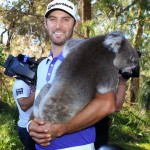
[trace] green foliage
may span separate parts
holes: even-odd
[[[145,38],[145,43],[143,40],[144,45],[141,53],[142,53],[140,61],[140,67],[141,65],[140,74],[141,75],[140,82],[140,88],[139,93],[138,102],[140,109],[146,110],[145,111],[147,114],[150,110],[150,66],[149,68],[150,64],[150,60],[149,62],[150,56],[150,44],[149,46],[150,39]]]
[[[150,118],[145,116],[139,111],[137,106],[128,106],[126,105],[121,112],[111,115],[111,124],[109,133],[110,133],[109,137],[110,139],[110,143],[114,143],[120,145],[121,145],[128,150],[148,150],[150,147],[150,145],[147,143],[150,143]]]
[[[150,80],[146,81],[148,82],[145,82],[140,91],[139,100],[139,106],[147,112],[150,112]]]
[[[95,20],[88,20],[84,23],[83,23],[80,30],[82,30],[80,32],[84,31],[88,31],[86,32],[90,34],[87,36],[92,37],[96,35],[95,29],[97,25],[96,24],[94,21]]]
[[[1,46],[0,47],[0,66],[2,66],[4,62],[5,58],[5,56],[6,56],[4,52],[4,48]]]
[[[50,48],[46,31],[45,33],[44,20],[44,13],[46,8],[45,5],[46,1],[45,0],[41,0],[40,3],[38,0],[34,0],[34,5],[32,8],[30,1],[26,1],[22,0],[16,1],[10,2],[12,1],[6,2],[8,1],[4,0],[2,7],[2,11],[0,12],[1,20],[2,24],[4,24],[3,29],[8,36],[7,47],[8,52],[14,55],[16,55],[16,53],[23,53],[29,55],[28,53],[29,53],[33,56],[39,57],[43,54],[46,54],[48,49],[47,44]],[[0,38],[4,38],[3,36]]]
[[[13,78],[7,77],[6,75],[2,74],[0,74],[0,78],[1,76],[0,81],[1,86],[0,89],[1,89],[0,96],[0,100],[7,103],[12,106],[15,106],[15,102],[13,98],[12,91],[12,86],[14,81]]]
[[[15,102],[13,98],[12,91],[12,87],[13,79],[12,79],[8,77],[3,74],[0,74],[1,75],[0,82],[1,86],[0,89],[1,90],[0,95],[0,131],[0,150],[22,150],[22,145],[18,137],[17,130],[17,126],[18,114],[18,110],[16,106]]]
[[[17,126],[18,111],[16,107],[14,105],[13,107],[4,102],[1,102],[0,111],[0,123],[1,121],[0,128],[0,149],[3,150],[21,150],[23,149],[17,133],[17,128],[16,124]]]

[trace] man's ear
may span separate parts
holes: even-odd
[[[79,22],[78,24],[77,20],[74,26],[74,29],[72,30],[76,31],[78,27]]]

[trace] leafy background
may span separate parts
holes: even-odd
[[[74,33],[74,37],[86,38],[109,32],[115,30],[121,30],[129,40],[132,45],[141,53],[140,64],[140,77],[135,79],[130,79],[128,82],[128,86],[126,100],[123,108],[120,112],[112,114],[110,117],[109,142],[113,144],[117,144],[128,150],[150,150],[150,117],[149,119],[150,111],[150,69],[150,28],[150,0],[104,0],[72,0],[76,5],[81,19],[78,30]],[[4,75],[4,69],[3,64],[9,54],[16,56],[21,53],[38,58],[43,57],[48,55],[51,48],[51,44],[44,27],[44,19],[43,15],[46,7],[50,0],[1,0],[0,5],[0,80],[0,150],[22,150],[22,146],[20,142],[16,131],[16,127],[18,116],[18,112],[12,94],[12,86],[15,79]]]

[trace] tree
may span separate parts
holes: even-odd
[[[32,51],[31,55],[33,55],[37,54],[37,51],[41,51],[41,54],[39,52],[39,55],[41,55],[47,51],[47,47],[51,44],[47,42],[49,41],[49,39],[46,32],[45,33],[44,22],[44,12],[43,7],[46,8],[45,0],[40,1],[36,0],[32,1],[25,0],[27,1],[20,0],[12,2],[5,0],[6,4],[1,6],[1,10],[0,13],[2,21],[5,26],[4,25],[4,30],[1,35],[1,43],[2,41],[4,32],[5,33],[7,33],[8,37],[8,39],[6,45],[7,50],[9,53],[13,53],[15,54],[20,52],[21,53],[25,53],[29,54],[30,52],[28,51]],[[33,50],[31,48],[32,46]],[[34,42],[34,47],[33,45]]]
[[[84,33],[85,31],[84,35],[87,39],[90,35],[90,26],[87,25],[89,24],[88,21],[91,20],[91,0],[82,0],[82,24],[85,25],[85,29]]]
[[[145,14],[149,13],[147,11],[149,10],[150,6],[148,2],[150,1],[146,0],[144,1],[137,1],[136,7],[137,11],[136,14],[137,14],[136,18],[137,20],[135,28],[135,35],[133,40],[133,44],[136,49],[140,51],[141,50],[143,46],[142,41],[143,41],[142,39],[143,33],[144,35],[144,30],[145,26],[144,25],[147,21],[148,20],[148,16]],[[131,79],[130,88],[130,98],[131,102],[135,102],[136,99],[139,92],[139,79],[135,78],[133,78]]]
[[[149,19],[150,8],[149,1],[147,0],[142,1],[134,0],[133,1],[129,0],[123,2],[120,0],[107,0],[105,1],[101,0],[97,0],[96,5],[92,6],[96,9],[92,9],[94,14],[99,14],[99,18],[98,16],[97,19],[100,23],[99,28],[102,32],[106,32],[114,30],[119,30],[123,31],[135,48],[142,53],[142,55],[145,53],[149,53],[145,51],[149,50],[146,47],[149,40],[149,35],[150,30]],[[137,79],[131,79],[131,84],[129,91],[131,91],[131,93],[128,99],[133,102],[135,102],[135,100],[138,96],[138,92],[140,87],[138,83],[140,79],[141,81],[141,77]],[[142,57],[141,56],[141,61],[140,66],[141,64],[141,69],[142,71],[143,65],[144,64],[149,62],[143,62],[149,56],[144,55],[146,58]]]

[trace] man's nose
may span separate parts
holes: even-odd
[[[56,23],[56,27],[57,29],[61,28],[62,24],[61,21],[57,21]]]

